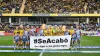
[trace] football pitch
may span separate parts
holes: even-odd
[[[58,52],[41,52],[43,53],[39,52],[2,52],[1,51],[0,56],[19,56],[17,55],[24,56],[100,56],[100,53],[72,53]],[[100,36],[83,36],[81,39],[81,46],[100,46]],[[13,37],[11,36],[0,36],[0,46],[12,46],[13,44]],[[81,52],[81,50],[90,51],[94,51],[92,50],[98,51],[96,50],[100,51],[100,48],[96,49],[97,48],[91,49],[93,48],[86,48],[84,49],[79,49]],[[13,48],[0,48],[0,50],[13,50]],[[69,51],[69,50],[68,49],[68,51]]]

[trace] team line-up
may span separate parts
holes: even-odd
[[[68,28],[66,27],[68,26],[61,26],[63,25],[57,26],[58,25],[52,26],[53,25],[47,26],[46,24],[42,24],[39,28],[39,26],[34,27],[36,26],[22,26],[24,25],[16,26],[16,27],[14,31],[14,39],[13,37],[14,46],[15,48],[13,49],[17,49],[21,48],[19,49],[28,48],[29,50],[30,44],[30,36],[58,36],[71,35],[71,46],[75,46],[74,45],[77,41],[78,46],[80,46],[80,42],[81,34],[80,26],[78,25],[77,24],[76,28],[71,27],[70,29]]]

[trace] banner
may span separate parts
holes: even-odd
[[[13,33],[6,32],[4,31],[0,31],[0,36],[13,36]]]
[[[4,36],[13,36],[13,33],[6,32],[5,31]]]
[[[70,47],[71,36],[69,35],[65,36],[31,36],[30,39],[30,49],[69,49]]]
[[[5,35],[4,32],[6,31],[0,31],[0,36],[4,36]]]

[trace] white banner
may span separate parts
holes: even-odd
[[[30,49],[69,49],[70,47],[71,36],[69,35],[65,36],[31,36],[30,39]]]

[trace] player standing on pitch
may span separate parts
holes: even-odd
[[[81,34],[80,26],[77,26],[76,30],[76,34],[77,38],[75,39],[77,39],[77,43],[80,48],[80,44]]]
[[[28,43],[28,32],[26,28],[24,29],[24,33],[22,37],[23,44],[23,48],[27,48],[26,47]]]
[[[74,31],[74,33],[72,35],[72,47],[74,48],[76,43],[77,35],[76,36],[76,31]]]
[[[23,48],[23,44],[22,37],[24,34],[24,30],[23,25],[20,25],[20,29],[19,30],[20,36],[19,45],[21,49]]]
[[[31,26],[30,31],[31,31],[31,35],[35,36],[35,27],[33,26]]]
[[[30,46],[30,34],[32,34],[31,29],[30,31],[30,26],[28,24],[26,28],[27,34],[27,38],[28,40],[26,46],[27,44],[27,48],[31,47]]]
[[[19,41],[20,39],[18,27],[16,27],[16,29],[14,31],[14,36],[13,40],[14,44],[14,49],[19,48]]]

